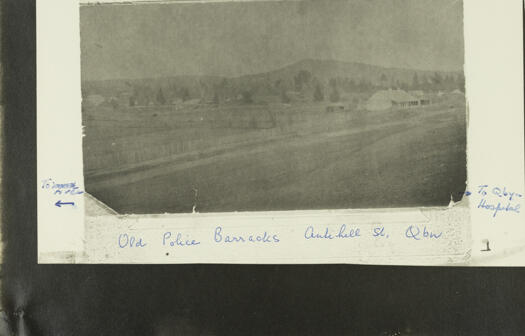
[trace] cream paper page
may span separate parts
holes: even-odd
[[[435,48],[440,42],[445,49],[448,41],[432,33],[432,27],[407,26],[412,37],[412,47],[389,46],[400,54],[381,48],[381,37],[371,37],[362,54],[352,54],[351,46],[364,42],[356,37],[345,46],[346,37],[361,29],[368,35],[376,33],[373,23],[386,11],[379,1],[339,1],[340,13],[331,12],[320,2],[296,1],[180,1],[162,2],[148,1],[105,4],[93,4],[67,1],[37,1],[38,245],[40,263],[344,263],[420,265],[524,265],[525,233],[523,228],[524,158],[523,143],[523,73],[521,5],[519,1],[449,1],[445,7],[436,1],[407,1],[404,6],[411,13],[423,13],[433,6],[442,6],[425,20],[446,28],[446,15],[463,15],[465,94],[451,89],[431,87],[417,90],[411,73],[427,76],[422,66],[433,61],[436,67],[451,56]],[[274,102],[259,103],[263,95],[240,92],[238,96],[218,93],[200,77],[200,92],[185,92],[180,81],[174,100],[168,102],[162,87],[151,95],[155,102],[140,103],[132,88],[113,94],[111,78],[127,69],[121,78],[133,77],[130,88],[144,78],[199,73],[203,76],[221,70],[225,83],[234,83],[240,73],[268,73],[279,61],[258,69],[261,63],[216,56],[216,62],[209,63],[221,37],[226,45],[232,39],[216,36],[227,20],[233,11],[273,14],[282,19],[264,42],[242,41],[252,48],[306,32],[305,23],[320,20],[333,29],[324,37],[328,55],[289,41],[290,63],[304,56],[315,81],[296,68],[289,88],[275,90]],[[110,156],[100,155],[95,163],[90,153],[102,153],[106,148],[92,146],[107,135],[102,131],[93,138],[94,119],[112,132],[124,126],[167,128],[175,138],[181,128],[170,129],[172,115],[189,115],[193,122],[207,121],[209,110],[218,111],[212,124],[219,125],[224,114],[230,124],[207,134],[229,132],[212,147],[246,132],[262,143],[268,138],[281,144],[277,147],[259,147],[251,151],[225,146],[221,153],[208,157],[199,140],[184,142],[179,151],[186,156],[196,152],[205,158],[181,163],[186,157],[148,157],[150,150],[131,153],[143,164],[138,174],[135,166],[109,166],[110,161],[125,155],[118,140],[106,143]],[[458,162],[449,161],[430,169],[429,175],[418,175],[418,164],[401,169],[394,164],[413,159],[416,150],[427,151],[414,143],[397,153],[387,150],[389,144],[404,143],[403,136],[387,133],[382,117],[395,129],[412,126],[406,135],[432,139],[433,132],[461,138],[456,133],[434,126],[446,118],[460,122],[463,115],[450,115],[458,96],[465,100],[466,164],[466,184],[455,189],[451,202],[410,205],[407,198],[423,199],[444,188],[456,175],[439,175]],[[352,89],[346,90],[343,83],[320,77],[318,58],[340,58],[347,54],[356,57],[355,62],[382,66],[371,87],[352,98]],[[265,202],[246,203],[254,190],[242,187],[251,166],[265,161],[250,159],[256,155],[273,159],[262,165],[270,170],[280,162],[294,162],[279,171],[301,180],[279,195],[259,194]],[[347,174],[329,153],[335,148],[345,154],[341,144],[347,137],[349,146],[357,141],[354,181],[369,187],[352,190],[341,188],[337,176]],[[191,179],[209,164],[216,165],[199,179],[216,178],[216,185],[240,184],[235,193],[207,186],[187,190],[185,179],[162,180],[162,176],[185,170]],[[172,24],[164,21],[169,10],[180,21],[185,10],[193,15],[186,25],[207,33],[188,40],[191,32],[160,33],[152,28]],[[151,48],[150,41],[162,36],[172,38],[175,45],[181,44],[180,57],[203,44],[202,53],[179,64],[171,60],[164,43]],[[108,17],[131,26],[140,21],[144,30],[118,30],[123,35],[104,33],[92,27],[108,27]],[[112,55],[107,40],[123,46],[140,34],[144,48],[131,48],[127,54]],[[90,95],[81,74],[106,79],[107,89]],[[317,181],[317,175],[298,175],[308,162],[315,168],[320,162],[334,168]],[[380,156],[404,179],[385,178],[390,184],[381,186],[379,176],[390,174],[389,166],[373,166]],[[240,27],[255,34],[271,29],[264,19],[257,21],[260,27],[238,19]],[[385,111],[376,109],[372,97],[387,97],[396,104]],[[343,13],[361,10],[369,15],[348,26]],[[147,67],[148,54],[166,57],[162,67]],[[154,142],[160,131],[134,138],[139,146]],[[421,198],[413,191],[433,176],[440,176],[439,182],[423,188]],[[179,211],[179,187],[191,201],[185,211]],[[442,81],[457,73],[444,68],[427,73],[429,77],[443,74]],[[402,88],[403,72],[396,68],[410,68],[410,88]],[[377,142],[371,155],[366,145],[383,132],[387,139]],[[411,190],[404,199],[394,199],[391,190]],[[429,142],[430,148],[445,154],[452,149]],[[277,183],[281,175],[275,174],[258,188]],[[392,21],[382,20],[386,28],[399,26],[392,13]],[[216,192],[216,198],[206,201],[206,187]],[[316,152],[310,149],[321,140],[324,147]],[[295,149],[288,155],[281,154],[279,147]],[[265,60],[280,53],[269,48]],[[81,36],[93,44],[81,48]],[[241,165],[222,168],[229,162],[245,162]],[[253,170],[254,179],[264,172],[262,168]],[[286,19],[302,28],[287,28]],[[90,169],[95,165],[107,169],[102,172]],[[327,183],[309,190],[305,185]],[[217,29],[204,21],[207,14]],[[146,112],[151,119],[137,123],[143,117]],[[89,28],[101,41],[92,40]],[[400,56],[409,51],[410,62]],[[103,14],[92,16],[87,12],[95,10]],[[307,102],[300,101],[302,94],[310,97]],[[129,199],[128,208],[118,205]],[[299,149],[311,152],[306,158]],[[160,210],[156,203],[169,204]],[[255,58],[254,49],[245,52]],[[317,91],[326,91],[321,100]]]

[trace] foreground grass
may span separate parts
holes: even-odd
[[[97,141],[88,142],[88,147],[98,143],[100,148],[111,148],[105,152],[85,147],[85,163],[118,154],[111,143],[117,142],[122,150],[130,153],[151,149],[150,158],[133,160],[110,166],[100,165],[86,172],[86,189],[98,198],[120,213],[192,212],[194,205],[199,212],[226,211],[245,211],[425,206],[445,205],[465,188],[466,174],[465,141],[465,106],[450,107],[443,104],[419,110],[372,113],[320,113],[316,106],[294,110],[293,106],[276,111],[278,126],[271,129],[219,129],[211,127],[213,123],[193,123],[194,127],[172,128],[169,123],[181,122],[167,112],[165,116],[158,112],[156,121],[134,129],[129,127],[111,132],[110,122],[99,122],[99,127],[92,126],[94,134],[98,132]],[[154,153],[162,144],[182,137],[200,140],[203,148],[183,152],[179,153]],[[205,110],[189,115],[199,121],[205,121],[211,110]],[[128,127],[145,115],[135,118],[128,116]]]

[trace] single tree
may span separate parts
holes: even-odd
[[[388,84],[388,80],[385,74],[383,72],[380,77],[380,83],[381,87],[386,87]]]
[[[414,73],[412,80],[412,89],[416,90],[420,89],[420,85],[419,80],[417,73]]]
[[[183,86],[180,90],[180,97],[182,100],[184,102],[190,99],[190,94],[188,88],[184,87]]]
[[[340,96],[339,91],[337,87],[333,87],[333,88],[330,94],[329,98],[331,102],[339,102],[340,98]]]
[[[291,102],[290,98],[287,93],[285,89],[283,89],[285,88],[281,89],[280,98],[281,98],[281,102],[287,104]]]
[[[443,78],[439,72],[435,72],[432,78],[432,82],[434,90],[442,90],[443,88]]]
[[[159,105],[164,105],[166,104],[166,100],[161,87],[159,90],[156,97],[156,100]]]
[[[317,83],[314,90],[313,97],[314,101],[319,102],[324,100],[324,94],[322,90],[321,85],[318,83]]]
[[[295,86],[297,91],[302,91],[303,87],[309,83],[312,76],[312,75],[309,71],[305,70],[300,70],[294,78]]]

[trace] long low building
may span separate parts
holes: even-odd
[[[366,109],[370,111],[375,111],[384,110],[392,108],[406,108],[429,104],[429,100],[415,97],[402,90],[396,89],[398,90],[382,90],[377,92],[370,97],[366,104]]]

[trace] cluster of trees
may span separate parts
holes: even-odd
[[[421,90],[429,92],[436,91],[450,91],[458,89],[464,93],[465,81],[464,76],[460,74],[454,75],[451,74],[443,75],[437,72],[431,75],[422,75],[414,74],[410,83],[396,79],[388,78],[385,74],[381,74],[377,81],[373,82],[370,80],[362,79],[356,80],[346,77],[337,77],[329,79],[327,85],[313,76],[307,71],[301,69],[294,78],[294,90],[300,92],[311,92],[313,101],[323,101],[327,99],[332,102],[338,102],[341,98],[341,92],[348,93],[364,93],[376,90],[390,88],[408,90]],[[281,80],[280,82],[281,90],[281,100],[286,103],[290,101],[286,92],[286,88],[282,87]]]
[[[149,85],[144,84],[142,85],[134,85],[132,91],[131,95],[129,97],[129,106],[144,106],[149,105],[152,103],[156,105],[164,105],[168,104],[175,99],[179,99],[182,101],[186,101],[191,98],[189,89],[185,87],[178,87],[173,85],[166,88],[158,87],[156,91]]]
[[[300,70],[294,77],[294,88],[296,92],[305,93],[305,91],[309,93],[310,91],[312,94],[312,100],[316,102],[325,101],[325,85],[319,79],[315,77],[308,71],[304,70]],[[338,102],[340,99],[339,85],[336,79],[333,78],[329,80],[328,87],[329,89],[327,93],[328,95],[328,99],[332,102]],[[281,88],[281,98],[282,102],[286,103],[290,101],[290,100],[286,93],[286,88]]]
[[[429,92],[442,91],[452,91],[458,89],[464,93],[465,81],[464,76],[460,74],[454,75],[450,74],[444,75],[438,72],[430,75],[422,75],[414,74],[410,83],[396,79],[388,78],[385,74],[381,74],[376,82],[370,80],[362,79],[356,80],[346,77],[340,77],[330,78],[326,85],[307,71],[301,70],[293,77],[294,91],[303,93],[311,93],[313,101],[319,102],[327,100],[331,102],[336,102],[340,101],[342,92],[347,93],[361,93],[390,88],[408,90],[420,90]],[[287,92],[289,88],[283,87],[283,81],[280,79],[276,85],[280,88],[280,96],[283,103],[291,102]]]
[[[451,74],[444,75],[444,76],[437,72],[430,76],[418,76],[417,73],[413,75],[412,82],[409,84],[402,83],[401,85],[414,90],[435,91],[451,91],[457,89],[464,92],[465,88],[465,79],[462,74],[458,74],[455,76]]]
[[[217,83],[211,83],[201,79],[197,82],[184,85],[171,83],[163,86],[159,85],[154,89],[151,84],[140,84],[130,85],[132,88],[132,92],[129,98],[129,106],[143,106],[152,104],[159,105],[166,105],[178,100],[184,102],[193,99],[199,99],[204,102],[218,104],[228,99],[242,95],[242,100],[248,103],[253,103],[253,98],[254,90],[250,89],[244,90],[234,89],[229,81],[224,79]]]
[[[463,75],[442,75],[437,72],[429,76],[425,75],[419,76],[415,73],[410,83],[396,79],[389,79],[386,75],[382,74],[377,82],[373,82],[369,80],[361,79],[357,81],[350,78],[342,77],[331,78],[327,84],[332,91],[335,99],[339,91],[348,93],[355,92],[359,93],[368,92],[375,90],[392,88],[392,89],[415,90],[420,90],[432,92],[435,91],[451,91],[458,89],[464,93],[465,80]]]

